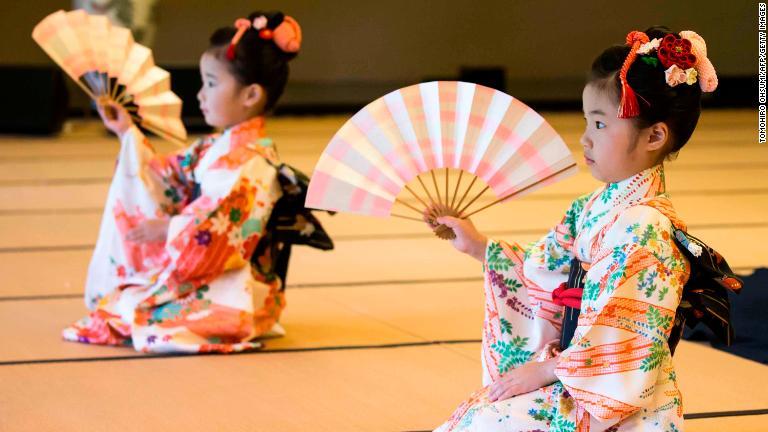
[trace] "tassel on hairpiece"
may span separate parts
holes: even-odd
[[[626,43],[632,47],[622,66],[620,72],[620,77],[622,92],[618,113],[618,118],[632,118],[640,114],[638,99],[634,91],[630,86],[627,79],[627,75],[630,68],[637,56],[637,52],[642,44],[649,42],[649,38],[644,32],[636,31],[631,31],[627,36]]]
[[[246,30],[251,27],[251,22],[247,19],[240,18],[236,20],[234,25],[237,29],[236,33],[233,37],[227,49],[226,56],[228,60],[233,61],[235,58],[235,51],[236,47]]]
[[[227,49],[226,54],[226,56],[229,61],[233,61],[235,58],[235,49],[236,45],[230,43],[230,44]]]

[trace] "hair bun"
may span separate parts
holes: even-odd
[[[690,41],[692,46],[691,50],[698,60],[695,66],[699,76],[699,84],[703,92],[712,92],[717,88],[718,80],[716,72],[711,62],[708,58],[706,44],[703,38],[695,32],[691,31],[682,31],[679,33],[681,37]]]
[[[301,28],[296,20],[289,16],[284,16],[283,21],[273,30],[273,39],[276,45],[283,51],[287,53],[297,53],[301,47],[302,37]]]

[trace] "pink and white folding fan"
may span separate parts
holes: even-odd
[[[53,60],[96,102],[103,104],[109,99],[125,106],[139,125],[170,140],[183,143],[188,136],[180,118],[182,103],[181,99],[170,90],[170,76],[168,72],[155,66],[151,50],[142,45],[135,43],[130,30],[111,24],[106,16],[90,15],[81,10],[67,12],[60,10],[47,16],[34,27],[32,37]]]
[[[347,121],[331,140],[316,165],[307,194],[306,207],[376,216],[392,216],[428,222],[440,238],[453,238],[454,234],[448,227],[439,224],[434,220],[442,214],[465,218],[498,203],[574,174],[577,170],[575,162],[564,141],[540,115],[518,100],[502,92],[478,85],[461,82],[429,82],[402,88],[372,102]],[[490,188],[496,199],[475,210],[468,209]],[[417,212],[418,218],[391,212],[395,203]],[[464,204],[470,191],[479,177],[487,185]],[[472,179],[467,188],[461,186],[464,176]],[[402,191],[408,191],[412,199],[398,197]],[[426,196],[420,196],[414,191],[420,186]]]

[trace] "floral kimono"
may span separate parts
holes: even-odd
[[[542,239],[526,248],[514,243],[489,241],[484,264],[486,300],[482,352],[484,386],[461,405],[438,431],[682,431],[683,415],[682,401],[667,341],[684,286],[690,274],[689,263],[674,244],[672,226],[685,227],[676,217],[665,192],[663,165],[658,165],[617,183],[611,183],[573,202],[561,222]],[[528,362],[552,358],[551,345],[560,338],[564,307],[555,303],[551,292],[567,280],[573,258],[581,262],[586,274],[577,327],[570,345],[559,354],[555,371],[557,382],[540,389],[504,400],[490,402],[487,397],[489,386],[511,370]]]
[[[63,331],[63,339],[91,344],[130,345],[142,352],[228,352],[252,349],[261,346],[253,337],[281,331],[278,320],[285,303],[280,280],[260,273],[250,264],[251,256],[264,231],[274,204],[281,194],[276,172],[277,154],[271,140],[264,136],[263,118],[254,118],[218,134],[209,136],[170,156],[158,156],[138,128],[134,127],[122,136],[120,153],[104,211],[98,239],[88,271],[85,298],[90,314]],[[126,240],[126,233],[148,219],[169,218],[167,240],[145,243]]]

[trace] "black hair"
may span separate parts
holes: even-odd
[[[210,45],[207,51],[226,64],[229,70],[241,85],[260,84],[266,93],[265,112],[274,107],[283,92],[289,76],[289,69],[288,62],[294,58],[297,53],[290,53],[281,50],[272,39],[262,39],[259,35],[259,31],[251,27],[245,31],[235,48],[233,60],[227,59],[227,51],[231,41],[237,30],[233,25],[215,30],[209,39]],[[248,20],[252,22],[256,17],[263,16],[268,20],[266,28],[273,30],[283,22],[284,16],[281,12],[267,12],[255,11],[248,16]]]
[[[701,100],[702,92],[698,82],[691,85],[683,83],[671,88],[666,82],[665,69],[658,60],[655,51],[648,55],[638,55],[627,72],[627,81],[636,94],[641,113],[633,119],[637,128],[642,129],[662,121],[669,127],[671,144],[667,154],[679,151],[689,140],[695,128],[701,113]],[[592,84],[603,90],[609,90],[619,104],[621,97],[621,85],[619,73],[631,47],[627,45],[615,45],[606,49],[594,60],[586,84]],[[665,26],[654,26],[644,31],[649,39],[662,38],[672,32]]]

